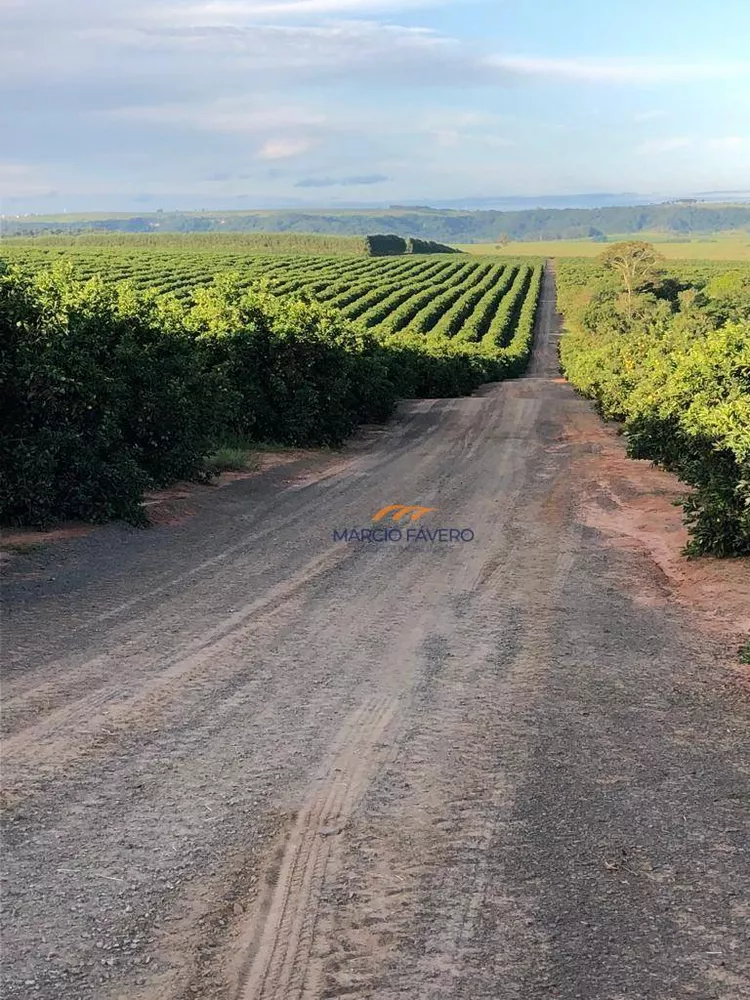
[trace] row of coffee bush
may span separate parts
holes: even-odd
[[[522,339],[507,346],[432,340],[409,333],[384,336],[370,331],[323,303],[245,288],[236,276],[222,275],[184,301],[96,278],[82,283],[63,265],[32,274],[13,267],[0,272],[0,375],[3,415],[0,431],[0,518],[4,523],[43,525],[62,519],[143,521],[143,491],[178,480],[201,478],[207,456],[228,437],[301,446],[340,444],[360,423],[386,420],[398,397],[449,396],[471,392],[483,382],[519,372],[530,350],[536,299],[529,299],[521,315]]]

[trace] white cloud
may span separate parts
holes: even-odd
[[[309,16],[314,15],[353,15],[438,5],[442,0],[207,0],[207,2],[173,5],[162,12],[170,18],[178,17],[190,23],[233,24],[264,18]]]
[[[260,101],[258,96],[239,96],[194,104],[177,102],[150,106],[131,106],[97,114],[91,117],[131,122],[135,124],[174,128],[199,132],[214,132],[241,137],[249,136],[261,143],[256,156],[262,160],[276,160],[289,158],[303,154],[318,144],[329,129],[327,115],[301,105],[283,105]]]
[[[421,116],[416,123],[416,127],[427,131],[445,129],[485,128],[499,125],[506,121],[508,117],[492,113],[474,110],[440,109]]]
[[[300,106],[290,105],[260,104],[257,98],[239,96],[202,104],[172,103],[150,106],[134,106],[115,109],[104,113],[103,117],[159,126],[167,125],[206,131],[244,134],[322,126],[326,121],[325,115]]]
[[[484,132],[465,132],[457,130],[443,129],[435,129],[423,133],[433,138],[439,148],[450,149],[465,149],[483,147],[495,149],[500,148],[506,148],[516,145],[516,141],[507,137]]]
[[[643,155],[666,153],[688,148],[693,145],[693,140],[687,137],[665,137],[658,139],[650,140],[642,144],[637,148],[636,152]]]
[[[635,152],[642,154],[665,153],[688,149],[701,153],[706,151],[727,153],[748,151],[750,154],[750,138],[739,136],[709,137],[683,137],[666,137],[647,141],[639,146]]]
[[[517,49],[503,53],[500,18],[494,36],[479,37],[467,14],[475,0],[67,0],[0,0],[0,81],[4,144],[18,161],[48,163],[48,171],[0,170],[0,189],[20,185],[91,191],[102,189],[140,192],[200,191],[203,179],[217,197],[287,197],[300,177],[319,182],[384,174],[390,177],[383,199],[516,190],[671,190],[676,186],[738,187],[747,175],[747,117],[742,98],[750,73],[750,62],[725,60],[708,50],[695,62],[675,56],[628,58],[547,57]],[[536,87],[557,118],[551,124],[541,103],[514,118],[528,86]],[[588,89],[581,102],[563,106],[554,99],[565,82]],[[426,12],[442,3],[461,14],[447,35],[448,18],[429,20]],[[609,87],[625,91],[613,114]],[[529,34],[530,45],[542,45],[545,36]],[[679,85],[697,81],[705,86],[682,91]],[[598,100],[600,113],[587,114]]]
[[[489,57],[488,62],[493,66],[522,75],[559,78],[574,81],[597,83],[642,84],[654,84],[681,83],[705,80],[735,78],[750,75],[750,62],[675,62],[666,60],[613,58],[609,59],[594,59],[581,57],[565,58],[548,58],[529,56],[511,56],[498,55]]]
[[[259,158],[265,160],[272,160],[283,159],[299,155],[309,150],[313,144],[310,140],[299,138],[272,138],[264,142],[258,153]]]
[[[750,137],[734,135],[708,139],[706,142],[707,147],[712,150],[729,152],[746,150],[750,153]],[[750,162],[748,166],[750,169]]]
[[[432,130],[431,134],[440,148],[457,148],[461,145],[462,139],[461,133],[456,130]]]
[[[484,66],[473,47],[429,29],[360,20],[338,21],[316,24],[246,24],[242,26],[153,24],[109,20],[94,16],[90,22],[60,28],[60,32],[16,34],[0,60],[0,77],[11,89],[23,82],[40,89],[78,80],[92,91],[83,101],[94,101],[92,79],[111,81],[111,89],[143,90],[146,79],[161,98],[199,89],[207,96],[228,95],[240,88],[256,87],[259,93],[316,83],[373,84],[409,85],[429,88],[497,82],[501,72]]]
[[[488,134],[481,136],[480,141],[485,145],[491,148],[509,148],[517,145],[516,141],[508,137]]]
[[[633,121],[639,123],[643,123],[662,119],[667,117],[667,111],[659,110],[654,109],[636,113],[633,116]]]
[[[0,162],[0,180],[10,179],[14,179],[22,176],[29,171],[30,167],[21,164],[9,162]]]
[[[37,166],[33,165],[7,161],[0,161],[0,201],[5,198],[15,198],[21,196],[44,196],[50,194],[52,185],[47,180],[42,169]],[[0,212],[3,207],[0,203]]]
[[[508,133],[512,120],[511,116],[474,110],[442,109],[424,115],[415,121],[405,120],[398,124],[391,119],[390,128],[401,128],[405,134],[421,134],[432,139],[439,148],[449,149],[486,147],[496,149],[515,145],[515,141]]]

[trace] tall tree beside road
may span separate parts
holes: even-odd
[[[628,312],[632,311],[633,294],[655,279],[660,273],[663,256],[657,252],[652,244],[642,241],[629,241],[614,244],[600,255],[599,260],[607,270],[615,272],[621,279],[628,301]]]

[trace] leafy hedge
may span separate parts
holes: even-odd
[[[455,248],[438,242],[416,238],[406,238],[396,235],[386,235],[378,234],[365,237],[366,252],[371,256],[387,256],[407,254],[414,255],[449,254],[457,254],[462,252]]]
[[[198,291],[183,323],[192,334],[203,365],[218,377],[222,392],[221,427],[252,439],[304,445],[339,445],[361,422],[387,419],[396,400],[382,349],[374,337],[346,321],[340,312],[318,303],[243,289],[231,274]]]
[[[750,554],[750,282],[741,276],[690,286],[669,275],[649,293],[637,297],[632,317],[620,299],[616,288],[593,267],[571,262],[560,267],[561,302],[568,322],[561,344],[561,358],[567,377],[584,394],[596,400],[605,417],[624,421],[631,456],[649,459],[673,472],[694,488],[683,504],[691,538],[688,553],[708,553],[720,556]]]
[[[118,517],[142,522],[141,498],[145,489],[180,479],[201,477],[205,455],[222,435],[233,433],[299,445],[340,443],[360,421],[385,419],[396,398],[381,348],[371,336],[362,333],[325,306],[243,290],[231,279],[219,279],[213,287],[198,290],[189,309],[166,297],[137,293],[128,284],[110,285],[97,278],[82,285],[61,268],[31,278],[13,270],[0,275],[0,379],[4,411],[0,436],[0,517],[5,523],[44,524],[67,518],[102,520]]]
[[[429,240],[414,238],[409,238],[407,241],[407,248],[406,252],[410,254],[455,254],[463,252],[456,248],[445,244]]]
[[[368,236],[365,239],[366,250],[369,255],[374,256],[388,256],[405,254],[407,251],[407,242],[403,237],[394,235],[377,234]]]
[[[247,288],[238,275],[222,275],[184,301],[97,278],[80,283],[65,264],[34,274],[13,268],[0,272],[0,386],[3,410],[0,436],[0,518],[4,523],[45,525],[61,519],[105,520],[118,517],[142,524],[145,519],[141,502],[145,490],[180,479],[203,477],[206,457],[220,441],[233,436],[302,446],[341,443],[360,423],[386,420],[398,398],[452,396],[469,393],[486,381],[519,373],[530,352],[540,268],[521,312],[515,336],[508,347],[424,337],[412,331],[371,330],[324,303]]]
[[[530,275],[514,332],[508,345],[500,349],[499,354],[504,366],[503,377],[516,377],[524,372],[529,361],[533,347],[533,339],[543,274],[541,267],[536,267]]]
[[[114,517],[141,519],[140,498],[145,487],[199,474],[214,426],[214,405],[218,400],[218,387],[195,350],[192,338],[182,329],[170,304],[146,297],[136,297],[129,288],[94,280],[81,286],[59,270],[30,279],[12,271],[0,276],[0,376],[3,414],[0,438],[0,512],[4,521],[43,524],[57,518],[103,519]]]

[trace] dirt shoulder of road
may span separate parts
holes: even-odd
[[[560,448],[584,444],[586,449],[576,448],[573,473],[580,484],[579,512],[585,523],[598,530],[617,548],[639,552],[650,560],[654,570],[649,580],[632,581],[633,597],[648,606],[657,606],[673,599],[690,610],[699,629],[726,636],[730,657],[750,635],[750,559],[686,558],[683,551],[688,539],[679,501],[689,489],[674,476],[660,470],[649,462],[628,458],[617,425],[606,424],[593,412],[570,411]]]

